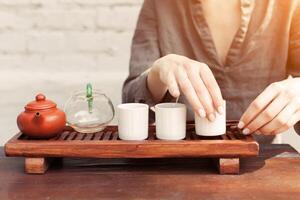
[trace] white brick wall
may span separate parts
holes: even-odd
[[[129,53],[131,40],[142,0],[0,0],[0,90],[1,94],[0,103],[0,108],[2,112],[0,116],[0,146],[18,130],[15,121],[18,114],[26,103],[34,98],[36,93],[43,92],[51,99],[58,103],[61,108],[72,91],[84,86],[88,82],[92,82],[94,86],[108,94],[116,106],[120,101],[122,83],[127,74],[128,68]]]

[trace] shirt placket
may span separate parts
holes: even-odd
[[[214,66],[218,68],[226,68],[231,66],[234,62],[237,57],[238,57],[247,32],[254,6],[254,0],[241,0],[241,23],[237,32],[233,39],[233,40],[227,54],[226,59],[225,65],[221,63],[220,59],[218,57],[217,52],[211,33],[203,12],[201,0],[192,0],[191,5],[192,17],[193,23],[200,37],[204,50],[207,54],[207,62],[210,66]]]
[[[225,67],[229,67],[233,65],[235,60],[238,58],[240,58],[240,54],[243,43],[246,37],[246,36],[248,29],[250,23],[255,1],[253,0],[241,0],[241,23],[239,28],[236,34],[228,51],[227,57],[226,58]]]

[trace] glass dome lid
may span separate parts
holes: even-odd
[[[111,101],[105,94],[98,90],[93,90],[91,84],[87,84],[86,90],[81,90],[74,92],[70,98],[67,101],[64,109],[66,114],[67,120],[67,124],[73,128],[77,131],[83,133],[93,133],[98,132],[104,129],[112,120],[114,118],[115,112],[113,105]]]

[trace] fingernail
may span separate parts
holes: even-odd
[[[221,113],[221,116],[224,112],[223,106],[219,106],[217,109],[220,115]]]
[[[173,91],[173,97],[175,98],[179,98],[180,94],[178,91]]]
[[[247,135],[251,132],[250,131],[248,128],[244,128],[246,129],[243,129],[242,133],[245,135]]]
[[[212,112],[211,115],[210,113],[208,117],[209,121],[213,122],[215,120],[215,116]]]
[[[201,118],[205,118],[206,117],[206,113],[204,109],[200,109],[198,110],[198,114]]]
[[[239,121],[238,125],[237,125],[239,129],[241,129],[245,126],[244,122],[240,121]]]

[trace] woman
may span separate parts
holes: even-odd
[[[295,125],[300,119],[300,79],[295,77],[300,74],[300,8],[297,0],[287,0],[283,1],[273,0],[185,0],[145,0],[141,10],[133,40],[130,64],[130,74],[123,86],[123,102],[142,102],[152,105],[167,100],[169,95],[190,106],[187,119],[192,120],[194,111],[201,117],[206,117],[210,120],[214,121],[216,112],[223,113],[222,99],[227,100],[227,119],[240,119],[238,127],[242,129],[244,134],[252,134],[275,135],[284,131]]]

